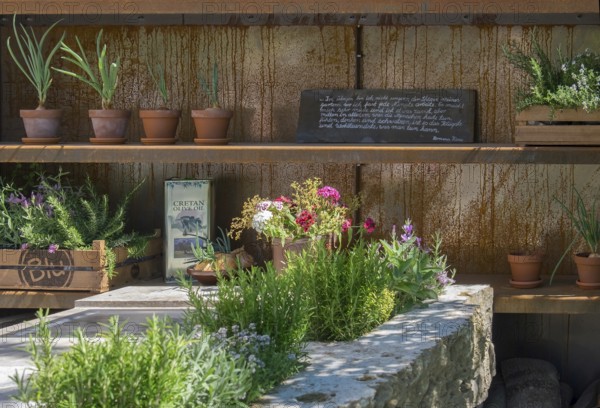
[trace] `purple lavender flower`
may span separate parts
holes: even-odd
[[[325,198],[330,199],[331,203],[333,204],[337,204],[341,198],[340,194],[337,189],[334,188],[329,186],[325,186],[319,189],[318,188],[317,194],[322,197]]]
[[[13,194],[12,192],[6,201],[11,204],[21,204],[22,200],[24,198],[21,194],[21,197],[18,197]]]
[[[58,244],[50,244],[48,248],[48,253],[54,253],[58,250],[59,246]]]
[[[29,248],[29,244],[27,243],[22,243],[20,249],[23,250],[27,250]]]
[[[443,287],[450,285],[456,282],[455,281],[455,280],[451,278],[447,275],[447,270],[446,272],[445,270],[438,273],[437,272],[436,278],[439,284]]]

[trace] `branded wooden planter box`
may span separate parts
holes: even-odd
[[[0,251],[0,308],[34,308],[43,307],[58,308],[73,307],[74,300],[139,281],[162,277],[162,238],[155,238],[150,241],[143,257],[129,260],[126,248],[116,248],[116,264],[113,278],[109,279],[106,269],[106,253],[105,240],[94,241],[91,250],[58,250],[54,253],[49,253],[46,249],[24,250],[4,249]]]
[[[521,112],[516,115],[515,138],[515,143],[519,145],[600,145],[600,112],[587,113],[583,110],[568,109],[556,110],[552,116],[549,106],[535,106]],[[538,123],[543,121],[545,124]]]

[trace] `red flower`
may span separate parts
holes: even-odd
[[[296,217],[295,221],[297,225],[301,226],[304,232],[308,232],[310,228],[315,222],[315,215],[307,210],[303,210],[298,217]]]
[[[350,228],[352,224],[352,220],[349,218],[342,222],[342,231],[345,232]]]
[[[374,221],[372,218],[368,217],[364,222],[363,224],[363,228],[367,231],[366,232],[370,234],[371,233],[375,230],[375,226],[376,226]]]
[[[291,199],[283,195],[279,197],[274,199],[273,201],[277,202],[281,202],[291,204],[292,202],[292,200]]]

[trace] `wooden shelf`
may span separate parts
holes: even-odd
[[[456,277],[459,284],[487,284],[493,287],[494,293],[494,313],[525,313],[548,314],[577,314],[600,313],[600,290],[588,290],[580,289],[575,283],[577,276],[556,276],[552,285],[548,286],[549,278],[545,276],[543,285],[537,288],[529,289],[513,289],[509,284],[510,275],[473,275],[463,274]]]
[[[19,143],[0,144],[0,162],[9,163],[158,163],[162,164],[175,163],[274,163],[285,162],[308,163],[343,163],[350,164],[387,163],[492,163],[519,164],[600,164],[600,147],[519,147],[512,145],[475,144],[463,145],[355,145],[270,144],[266,143],[248,144],[231,144],[223,146],[202,146],[186,143],[163,146],[147,146],[136,143],[130,143],[123,145],[94,145],[87,143],[71,143],[55,145],[26,145]]]
[[[61,24],[130,24],[135,25],[158,24],[278,25],[391,25],[398,24],[415,25],[426,24],[430,25],[495,24],[517,25],[538,24],[597,24],[600,20],[598,0],[565,0],[559,1],[531,0],[524,2],[517,0],[508,0],[500,2],[493,0],[477,0],[466,2],[454,2],[450,0],[435,0],[417,3],[406,0],[374,0],[367,2],[360,0],[350,0],[342,2],[334,2],[327,0],[285,0],[274,2],[267,0],[240,0],[236,2],[200,2],[193,0],[178,0],[167,2],[160,0],[116,0],[100,2],[95,0],[63,1],[24,0],[16,2],[0,2],[0,14],[8,16],[14,13],[27,16],[38,16],[38,18],[30,18],[29,23],[47,24],[55,16],[65,17]],[[165,17],[161,19],[151,18],[159,15]]]

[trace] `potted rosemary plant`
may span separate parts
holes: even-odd
[[[78,37],[76,37],[78,52],[62,42],[60,49],[68,55],[62,57],[62,59],[72,64],[83,72],[81,73],[68,70],[55,68],[58,72],[71,76],[91,86],[100,96],[102,109],[98,110],[89,109],[89,115],[91,119],[95,137],[90,138],[90,142],[98,144],[120,144],[126,141],[125,135],[130,116],[130,110],[113,109],[113,99],[119,79],[118,74],[120,66],[120,57],[114,62],[108,62],[107,48],[106,44],[101,46],[103,30],[100,30],[96,37],[96,59],[95,64],[98,68],[96,73],[87,57],[83,47]]]
[[[193,141],[198,144],[213,145],[227,144],[229,140],[227,136],[228,127],[233,114],[232,110],[223,109],[220,104],[218,94],[218,65],[214,63],[210,83],[204,78],[199,76],[200,85],[202,90],[207,96],[209,100],[210,107],[202,110],[192,110],[191,115],[194,121],[196,132],[196,137]]]
[[[20,115],[24,123],[26,138],[22,139],[23,143],[32,144],[51,144],[60,142],[59,132],[62,109],[46,109],[45,107],[48,91],[52,83],[50,63],[65,37],[64,32],[56,44],[45,54],[44,45],[50,33],[58,22],[50,26],[39,39],[31,27],[28,31],[21,23],[17,29],[16,13],[13,17],[13,31],[16,48],[14,50],[10,35],[6,43],[10,55],[18,68],[36,89],[39,104],[35,110],[27,109],[20,110]]]
[[[587,208],[581,195],[578,191],[574,189],[575,199],[575,209],[571,210],[564,203],[559,201],[559,203],[571,221],[577,233],[570,245],[568,246],[555,267],[551,275],[550,284],[554,275],[564,258],[578,240],[579,237],[585,241],[588,251],[574,254],[573,259],[577,267],[578,276],[577,285],[584,289],[596,289],[600,288],[600,214],[598,211],[598,200],[594,199],[591,208]]]
[[[178,125],[181,111],[167,108],[169,101],[169,93],[166,84],[164,68],[159,63],[154,71],[148,62],[148,71],[155,86],[160,96],[162,102],[160,108],[153,110],[140,110],[139,115],[141,119],[146,137],[141,139],[142,144],[172,144],[176,142],[176,132]]]

